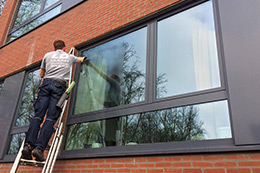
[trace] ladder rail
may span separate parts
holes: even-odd
[[[23,147],[25,142],[25,139],[24,139],[21,146],[17,155],[14,163],[10,172],[11,173],[15,173],[17,171],[20,161],[22,154]]]
[[[62,126],[63,128],[63,123],[61,123],[59,130],[58,128],[58,133],[55,139],[54,138],[54,143],[52,147],[53,147],[52,151],[51,151],[48,163],[45,164],[45,169],[42,170],[42,173],[47,172],[45,173],[49,172],[49,169],[52,164],[54,157],[55,152],[60,149],[57,148],[61,132]]]
[[[56,150],[54,157],[54,159],[52,163],[51,162],[50,172],[52,172],[57,158],[59,150]],[[59,139],[58,146],[56,147],[60,148],[62,142],[63,136],[62,134]]]

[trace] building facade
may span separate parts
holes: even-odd
[[[65,40],[67,52],[72,47],[76,47],[78,56],[88,56],[89,64],[76,64],[72,74],[76,84],[71,94],[65,120],[66,126],[61,150],[53,172],[82,172],[177,173],[214,173],[231,173],[236,172],[255,173],[260,172],[260,140],[259,127],[260,118],[258,108],[260,101],[260,50],[258,44],[260,42],[259,1],[225,0],[118,0],[111,1],[103,0],[6,0],[0,18],[0,136],[2,140],[0,144],[0,172],[9,172],[34,112],[35,95],[40,83],[39,70],[41,61],[45,53],[53,50],[53,41],[58,39]],[[40,172],[40,168],[19,167],[18,172]]]

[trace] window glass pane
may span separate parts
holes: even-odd
[[[40,11],[42,0],[22,0],[21,5],[20,5],[18,13],[15,21],[14,28],[21,25],[22,24],[27,20],[31,18],[40,12]]]
[[[22,143],[25,137],[25,133],[19,133],[21,134],[16,134],[12,135],[11,140],[10,147],[9,145],[8,153],[9,155],[16,154],[17,154]]]
[[[55,3],[59,1],[60,0],[46,0],[44,8],[45,8],[45,9],[49,7]]]
[[[0,17],[2,13],[5,5],[6,0],[0,0]]]
[[[67,139],[66,142],[66,150],[89,148],[95,148],[111,146],[132,145],[147,143],[169,142],[178,141],[185,141],[206,140],[213,139],[232,138],[231,133],[229,115],[227,101],[220,101],[216,102],[208,103],[203,104],[188,106],[157,111],[125,116],[123,117],[77,124],[69,126]]]
[[[73,114],[76,114],[88,112],[116,106],[123,104],[129,104],[144,101],[145,89],[145,75],[146,53],[146,47],[147,29],[144,28],[119,38],[93,48],[83,52],[83,54],[89,58],[90,62],[89,65],[85,64],[81,66],[81,72],[79,78]]]
[[[15,126],[22,126],[29,125],[30,121],[34,114],[34,107],[35,97],[37,89],[39,86],[41,81],[40,74],[40,70],[37,70],[33,72],[29,72],[27,78],[25,85],[24,90],[22,97],[21,103],[20,104],[18,113],[17,118],[15,124]]]
[[[219,87],[221,86],[220,79],[216,41],[213,15],[212,2],[209,1],[200,5],[158,22],[158,44],[157,67],[157,80],[161,78],[161,82],[157,82],[157,98],[171,96]]]
[[[60,13],[61,7],[61,5],[53,9],[36,19],[31,22],[18,30],[14,32],[8,37],[8,41],[10,41],[16,38],[29,31],[38,26],[44,22],[50,19],[56,15]]]

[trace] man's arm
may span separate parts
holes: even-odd
[[[44,78],[45,74],[45,69],[40,69],[40,77],[43,78]]]

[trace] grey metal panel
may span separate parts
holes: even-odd
[[[81,2],[85,1],[83,0],[72,0],[74,1],[70,0],[62,0],[62,3],[61,12],[63,12],[67,10],[68,10],[68,9],[73,7]]]
[[[1,94],[0,105],[0,140],[1,138],[0,147],[0,159],[2,159],[5,153],[9,132],[11,128],[16,108],[22,86],[25,73],[26,72],[22,72],[15,75],[9,77],[5,79],[5,81],[3,89]]]
[[[230,105],[232,117],[233,132],[233,136],[235,140],[235,144],[237,145],[260,144],[260,110],[259,112],[260,99],[260,34],[259,30],[260,26],[260,12],[259,8],[260,4],[260,0],[252,0],[248,1],[242,0],[219,0],[218,3],[219,12],[222,31],[224,52],[227,77],[227,86],[230,99]]]

